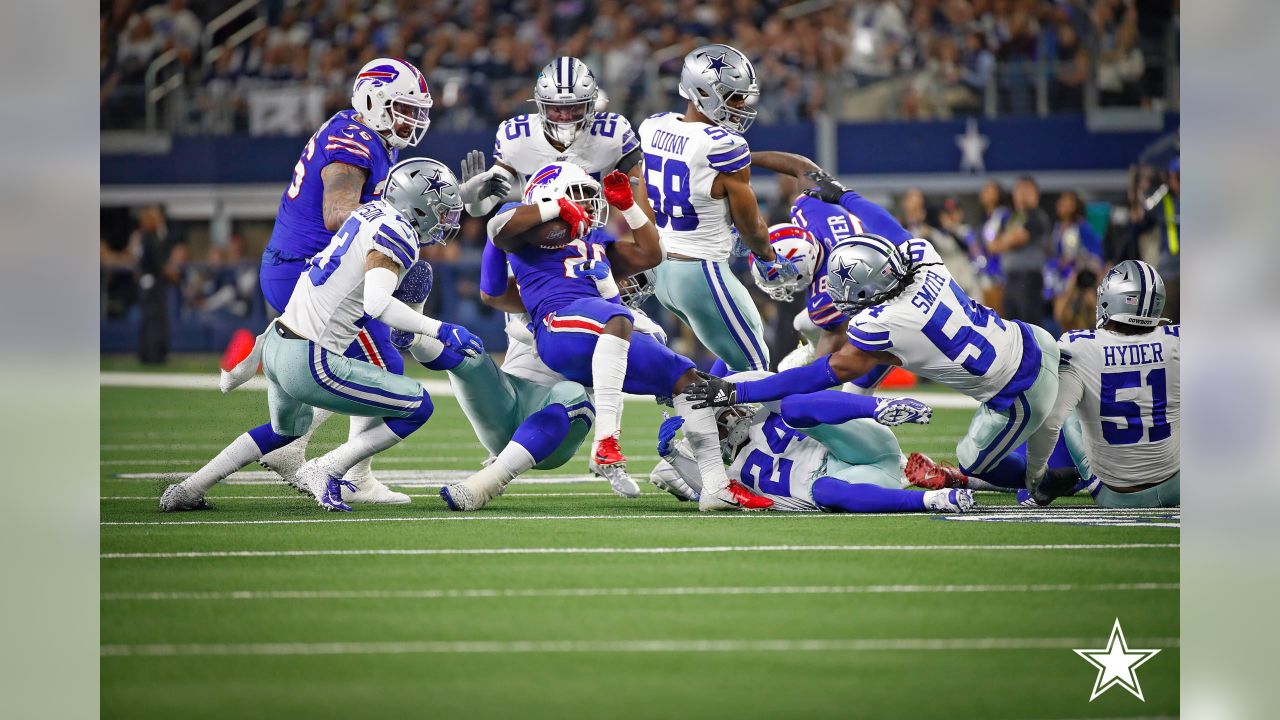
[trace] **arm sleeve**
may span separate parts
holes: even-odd
[[[440,321],[425,316],[392,296],[398,282],[397,274],[388,268],[378,267],[365,272],[363,303],[365,313],[384,322],[394,328],[404,331],[435,336],[439,333],[441,326]]]
[[[1028,478],[1037,479],[1044,475],[1049,458],[1056,444],[1062,427],[1070,413],[1079,403],[1083,394],[1083,383],[1079,376],[1064,360],[1059,377],[1058,394],[1054,406],[1042,425],[1028,440],[1026,474]]]
[[[849,343],[858,348],[867,352],[888,351],[893,347],[889,331],[873,320],[867,318],[864,313],[850,322],[847,331],[847,339]]]
[[[694,458],[687,439],[682,439],[673,444],[671,454],[666,458],[676,472],[695,492],[701,493],[702,489],[701,472],[697,462]]]
[[[708,163],[712,170],[723,173],[733,173],[748,167],[751,163],[750,149],[745,140],[738,136],[730,134],[725,138],[713,144],[707,156]]]
[[[789,395],[811,393],[827,389],[840,384],[830,365],[830,356],[825,356],[808,365],[791,369],[763,379],[736,384],[738,401],[742,403],[778,400]]]
[[[487,240],[483,252],[480,273],[480,289],[484,294],[495,297],[505,294],[508,284],[508,271],[506,253],[497,248],[491,241]]]
[[[803,395],[793,395],[783,399],[781,405],[781,416],[786,424],[797,429],[813,427],[819,425],[837,425],[855,419],[873,417],[879,401],[874,397],[829,390]]]
[[[879,205],[864,198],[854,191],[850,190],[841,195],[840,205],[847,211],[853,215],[862,223],[864,231],[880,235],[893,242],[900,243],[910,239],[911,235],[891,214]]]

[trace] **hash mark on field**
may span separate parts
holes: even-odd
[[[257,558],[296,557],[370,556],[521,555],[596,554],[683,554],[781,552],[887,552],[1010,551],[1157,549],[1179,549],[1180,543],[1116,543],[1110,544],[971,545],[816,545],[625,547],[476,548],[338,549],[300,550],[271,550],[110,553],[100,553],[100,559]]]
[[[594,653],[783,652],[1017,650],[1073,649],[1097,640],[1086,638],[884,638],[874,639],[702,640],[554,641],[452,641],[206,644],[102,645],[101,656],[179,656],[413,654],[502,653]],[[1160,648],[1179,647],[1180,638],[1135,638],[1133,643]]]
[[[695,596],[871,594],[1053,592],[1170,591],[1180,590],[1180,583],[1115,583],[1110,584],[918,585],[804,586],[772,586],[726,587],[706,586],[631,588],[449,589],[344,591],[340,590],[300,591],[150,592],[126,593],[102,593],[103,601],[192,601],[410,599],[529,598]]]

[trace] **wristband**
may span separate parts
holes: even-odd
[[[434,318],[427,316],[423,316],[423,323],[422,328],[425,333],[433,337],[438,337],[443,324],[442,322]]]
[[[542,199],[538,201],[538,207],[542,222],[546,222],[559,217],[561,212],[558,200],[552,199]]]
[[[621,212],[622,216],[632,230],[639,229],[649,222],[649,218],[640,207],[638,203],[633,203],[632,206]]]

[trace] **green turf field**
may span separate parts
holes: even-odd
[[[436,415],[422,431],[374,463],[380,477],[414,496],[413,504],[330,515],[263,473],[248,472],[213,490],[214,512],[161,515],[155,500],[168,481],[157,474],[191,472],[241,431],[266,419],[264,393],[106,387],[101,391],[102,716],[128,718],[386,717],[727,717],[740,718],[901,717],[1055,718],[1177,715],[1179,649],[1177,515],[1107,514],[1072,498],[1056,511],[1020,513],[1005,495],[979,495],[987,522],[949,521],[933,516],[855,516],[769,513],[706,516],[650,486],[638,501],[615,498],[605,482],[581,482],[587,461],[529,477],[552,482],[516,485],[479,514],[448,514],[435,488],[476,468],[485,455],[452,398],[435,397]],[[1138,670],[1145,703],[1117,687],[1088,702],[1097,672],[1071,649],[1102,648],[1117,617],[1131,647],[1163,650]],[[628,402],[622,439],[639,480],[652,468],[659,406]],[[902,446],[949,460],[970,412],[940,409],[932,426],[901,431]],[[346,423],[335,419],[322,429],[318,450],[345,438]]]

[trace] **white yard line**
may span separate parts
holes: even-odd
[[[446,589],[345,591],[341,590],[299,591],[282,590],[278,591],[170,592],[102,593],[103,601],[240,601],[247,600],[462,599],[685,596],[888,594],[1003,593],[1037,592],[1044,593],[1067,592],[1178,591],[1180,583],[1114,583],[1110,584],[1082,584],[866,585],[844,586],[703,586],[627,588]]]
[[[700,513],[690,511],[677,513],[620,515],[494,515],[460,514],[402,517],[365,517],[323,516],[314,518],[243,520],[102,521],[100,526],[161,526],[194,525],[279,525],[366,522],[454,522],[477,521],[481,522],[538,521],[659,520],[703,520],[800,517],[809,518],[868,518],[877,516],[870,514],[847,514],[808,512],[766,512]],[[895,517],[930,515],[929,513],[894,513]]]
[[[446,641],[205,644],[105,645],[100,648],[101,656],[252,656],[346,655],[516,653],[657,653],[726,652],[853,652],[876,651],[954,651],[1072,649],[1098,642],[1095,638],[868,638],[861,639],[712,640],[522,641]],[[1148,647],[1168,648],[1180,646],[1180,638],[1134,638],[1132,642]]]
[[[1020,551],[1068,551],[1154,549],[1179,549],[1179,543],[1113,543],[1109,544],[932,545],[797,545],[634,547],[561,547],[451,548],[351,549],[208,551],[168,552],[109,552],[100,554],[100,559],[113,560],[124,559],[263,558],[292,557],[377,556],[438,556],[602,554],[681,554],[791,552],[927,552]]]
[[[439,488],[446,484],[464,479],[475,473],[472,470],[376,470],[376,476],[391,487],[426,488]],[[606,480],[585,474],[571,475],[545,475],[539,474],[517,477],[511,485],[573,484],[606,483]],[[285,486],[277,474],[264,470],[238,471],[220,484],[225,485],[264,485]],[[160,480],[184,480],[189,473],[121,473],[111,476],[111,480],[149,481]]]
[[[442,462],[459,463],[473,462],[478,465],[481,458],[480,454],[462,456],[454,455],[395,455],[379,456],[374,460],[378,466],[416,464],[425,466],[429,464]],[[120,459],[100,460],[101,466],[140,466],[205,465],[211,458],[172,458]],[[661,457],[657,455],[629,454],[627,460],[656,462]],[[458,448],[454,444],[453,449]]]
[[[100,372],[100,385],[104,387],[125,387],[179,389],[218,390],[218,374],[124,372]],[[913,392],[909,391],[887,391],[877,394],[887,397],[913,397],[927,403],[936,408],[973,409],[979,405],[974,399],[956,393],[942,392]],[[452,386],[445,380],[421,380],[421,384],[433,396],[453,396]],[[240,388],[264,392],[268,384],[263,376],[256,376]],[[654,403],[652,396],[626,395],[627,400]]]

